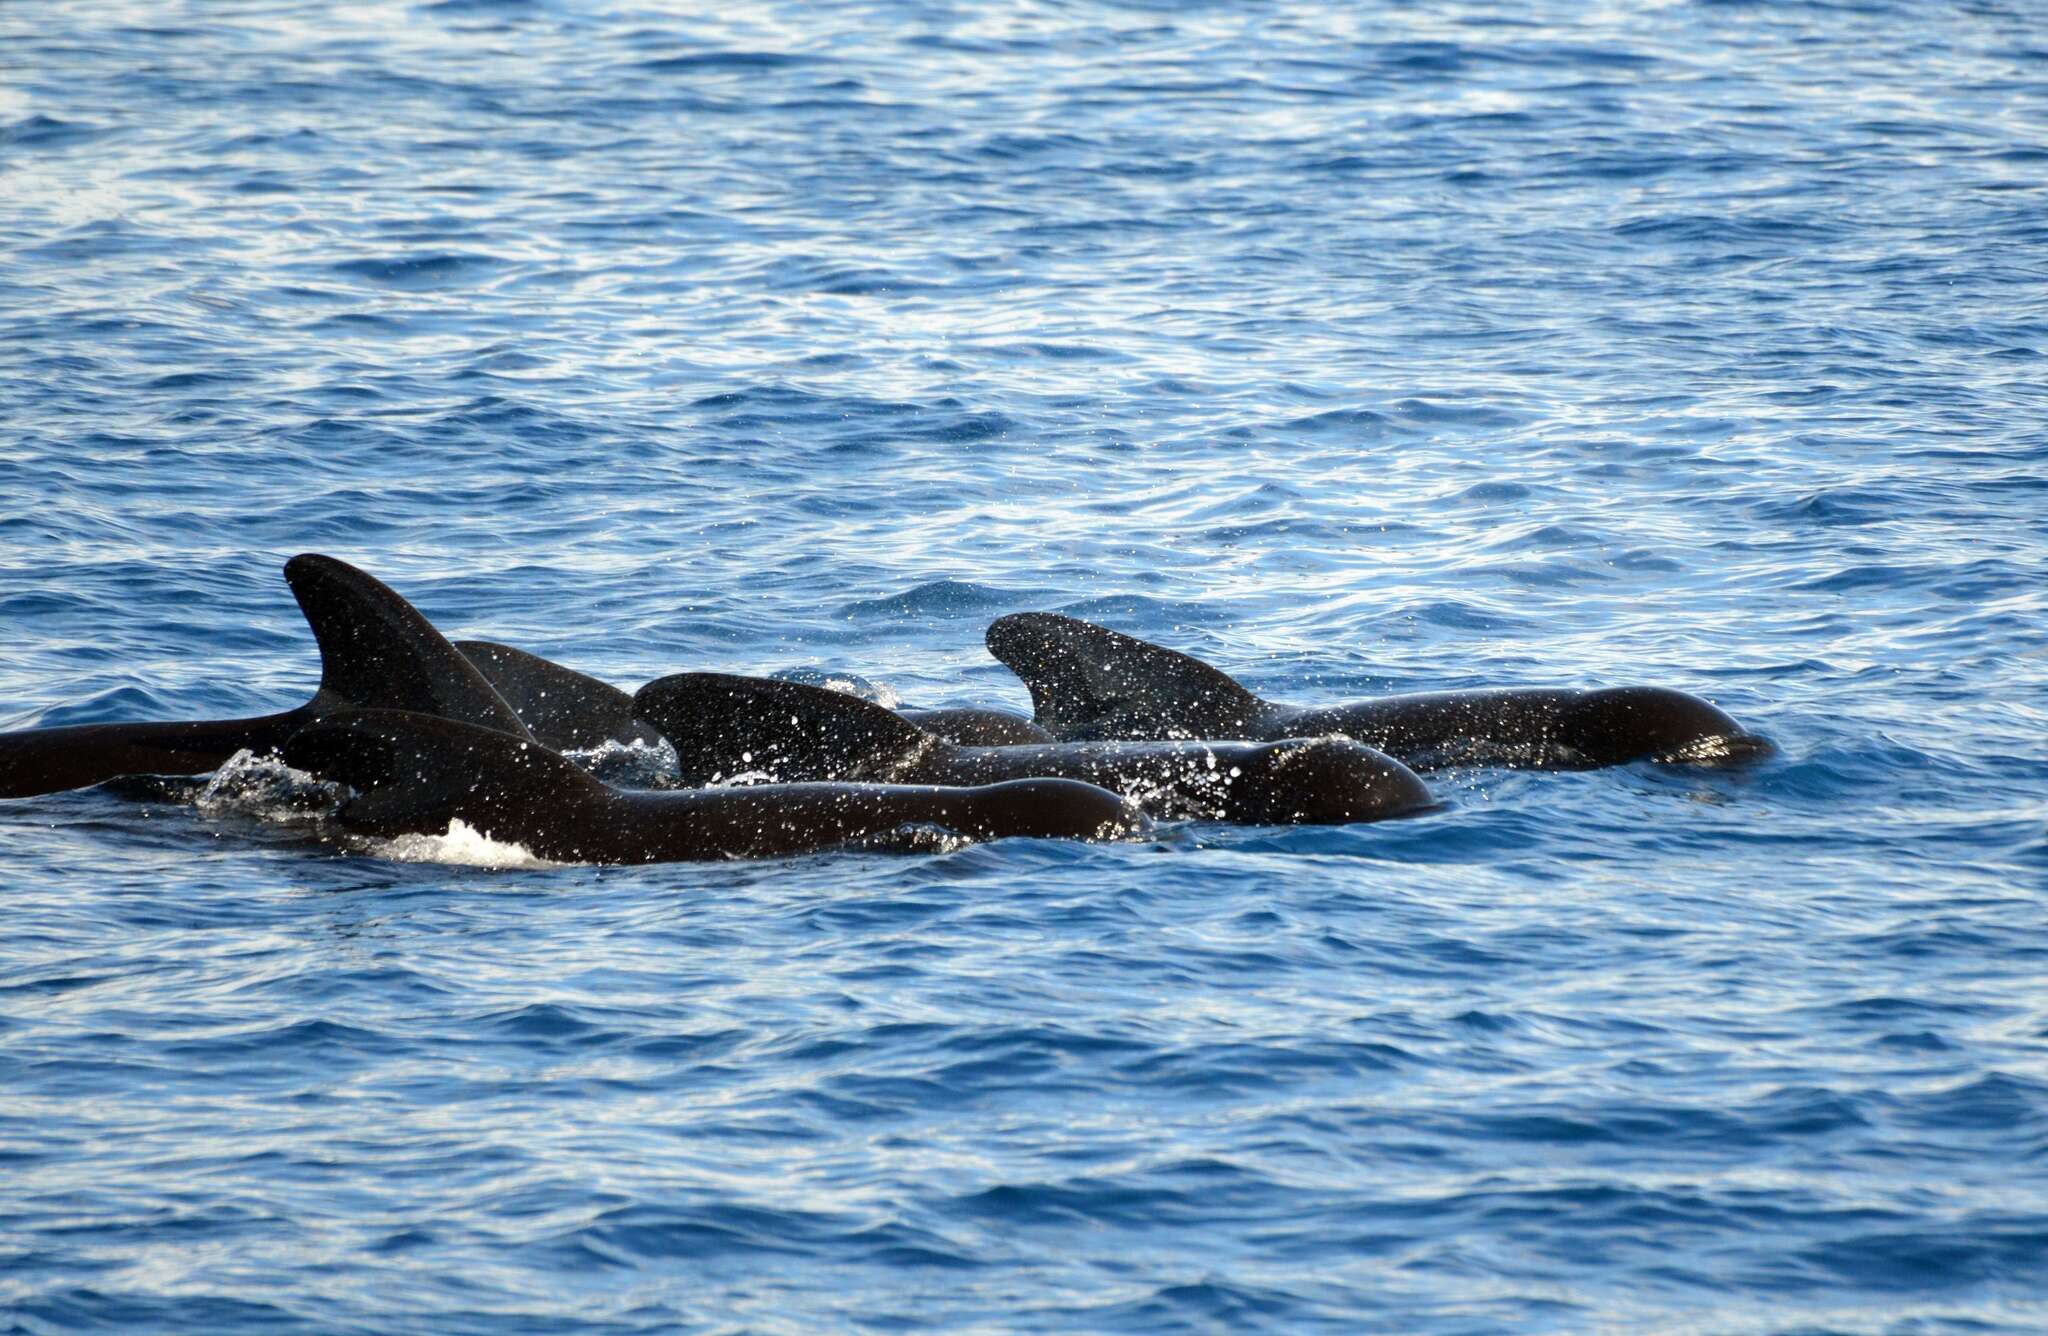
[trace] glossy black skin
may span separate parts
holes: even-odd
[[[657,730],[632,718],[632,695],[602,681],[526,651],[494,642],[463,640],[454,645],[487,678],[539,741],[553,750],[587,750],[612,742],[649,745],[661,740]]]
[[[492,683],[541,742],[556,750],[585,750],[608,743],[647,744],[660,740],[657,729],[632,717],[633,696],[605,682],[523,650],[494,642],[463,640],[455,645]],[[1001,710],[957,707],[944,709],[897,711],[925,730],[958,742],[985,746],[1054,741],[1051,735],[1023,716]]]
[[[1001,710],[971,707],[955,707],[934,710],[902,709],[896,712],[926,732],[955,743],[983,747],[1016,746],[1057,741],[1052,734],[1024,716]]]
[[[1350,824],[1412,814],[1435,805],[1429,790],[1411,769],[1388,755],[1346,738],[1296,737],[1261,743],[1153,741],[1111,741],[966,748],[937,739],[929,751],[889,779],[893,782],[983,784],[1031,776],[1052,776],[1086,781],[1127,795],[1154,818],[1212,820],[1245,824]]]
[[[198,774],[216,769],[239,750],[271,751],[300,726],[319,716],[311,704],[285,713],[233,720],[64,726],[0,734],[0,799],[27,797],[90,786],[124,776],[142,774]]]
[[[1273,742],[1089,742],[987,747],[961,746],[930,734],[871,702],[810,685],[721,674],[678,674],[647,685],[636,698],[635,712],[662,730],[675,749],[686,780],[701,782],[755,771],[780,780],[848,779],[892,783],[976,785],[1036,776],[1081,780],[1123,793],[1156,818],[1199,818],[1259,824],[1307,823],[1340,824],[1408,814],[1433,805],[1428,789],[1406,765],[1346,738],[1292,739]]]
[[[269,753],[306,725],[339,711],[372,706],[411,709],[527,736],[518,716],[481,675],[407,601],[373,577],[339,560],[306,553],[287,562],[284,575],[312,630],[322,656],[322,679],[312,699],[297,708],[276,714],[233,720],[78,725],[0,734],[0,798],[18,798],[85,786],[132,774],[199,774],[215,769],[240,750]]]
[[[1391,754],[1419,770],[1475,764],[1557,769],[1595,768],[1640,761],[1718,765],[1741,764],[1773,753],[1773,746],[1706,701],[1665,687],[1627,687],[1584,690],[1541,688],[1462,691],[1381,698],[1332,707],[1297,707],[1266,701],[1200,660],[1073,618],[1051,613],[1023,613],[998,619],[987,631],[987,647],[1031,689],[1036,722],[1063,739],[1262,738],[1341,734]]]
[[[937,827],[981,839],[1016,836],[1101,839],[1141,832],[1148,823],[1134,807],[1108,791],[1067,780],[1037,780],[967,788],[822,783],[656,793],[613,790],[541,744],[429,716],[393,711],[365,711],[336,716],[303,730],[285,743],[284,758],[293,767],[358,790],[339,815],[344,828],[364,834],[444,833],[455,818],[497,840],[519,843],[538,857],[559,862],[624,864],[788,855],[831,848],[917,826]]]

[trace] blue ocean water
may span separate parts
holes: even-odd
[[[295,551],[328,551],[382,575],[450,633],[511,641],[628,686],[680,669],[857,671],[917,704],[1028,704],[980,636],[1003,611],[1056,608],[1196,653],[1289,702],[1473,685],[1659,683],[1705,694],[1784,749],[1756,771],[1450,772],[1425,818],[1332,830],[1182,826],[1129,845],[1010,841],[924,857],[859,854],[657,869],[485,868],[349,855],[246,803],[152,803],[88,791],[0,805],[0,1329],[22,1332],[1289,1331],[2035,1331],[2048,1314],[2048,32],[2033,4],[1237,5],[1058,2],[590,6],[557,0],[14,3],[0,8],[0,726],[261,713],[304,700],[318,661],[278,570]]]

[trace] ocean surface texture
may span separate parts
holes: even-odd
[[[1195,653],[1292,703],[1474,685],[1655,683],[1701,693],[1783,748],[1754,771],[1444,772],[1424,817],[1337,829],[1179,825],[1106,847],[1043,841],[624,870],[545,866],[473,838],[348,848],[249,764],[182,801],[82,791],[0,805],[0,1332],[416,1333],[893,1332],[2032,1332],[2048,1323],[2048,24],[2036,3],[1309,4],[317,2],[0,5],[0,727],[266,713],[304,700],[319,662],[279,566],[310,549],[378,573],[451,634],[511,641],[629,687],[679,669],[860,674],[888,701],[1029,706],[981,637],[1002,612],[1059,609]]]

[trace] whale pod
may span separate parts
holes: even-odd
[[[1410,813],[1433,805],[1429,791],[1407,765],[1348,739],[1331,737],[1263,742],[1095,742],[966,747],[937,736],[883,707],[850,695],[799,683],[722,674],[686,673],[663,678],[642,688],[635,698],[635,714],[659,728],[675,749],[686,780],[698,782],[754,771],[781,780],[834,779],[948,785],[984,784],[1036,776],[1080,780],[1124,793],[1154,817],[1211,819],[1260,824],[1357,822]]]
[[[823,783],[641,793],[610,788],[538,742],[427,715],[373,709],[336,715],[301,729],[284,744],[283,757],[293,767],[357,791],[338,813],[343,828],[363,834],[443,833],[454,819],[550,861],[611,864],[774,856],[816,851],[917,826],[936,827],[980,839],[1022,836],[1107,840],[1145,830],[1144,814],[1113,793],[1083,783],[1053,779],[964,787]]]

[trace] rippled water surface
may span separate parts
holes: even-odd
[[[759,5],[60,3],[0,6],[0,726],[259,713],[305,699],[318,659],[278,571],[292,552],[327,551],[381,574],[449,632],[515,642],[629,686],[679,669],[856,671],[919,705],[1027,702],[980,637],[1003,611],[1056,608],[1203,655],[1270,697],[1304,703],[1476,684],[1666,684],[1704,694],[1783,747],[1753,772],[1442,773],[1426,817],[1350,828],[1171,827],[1142,844],[1041,843],[644,869],[477,867],[346,855],[249,803],[67,794],[0,804],[0,1326],[13,1331],[558,1333],[751,1330],[2032,1331],[2048,1318],[2048,30],[2034,5]]]

